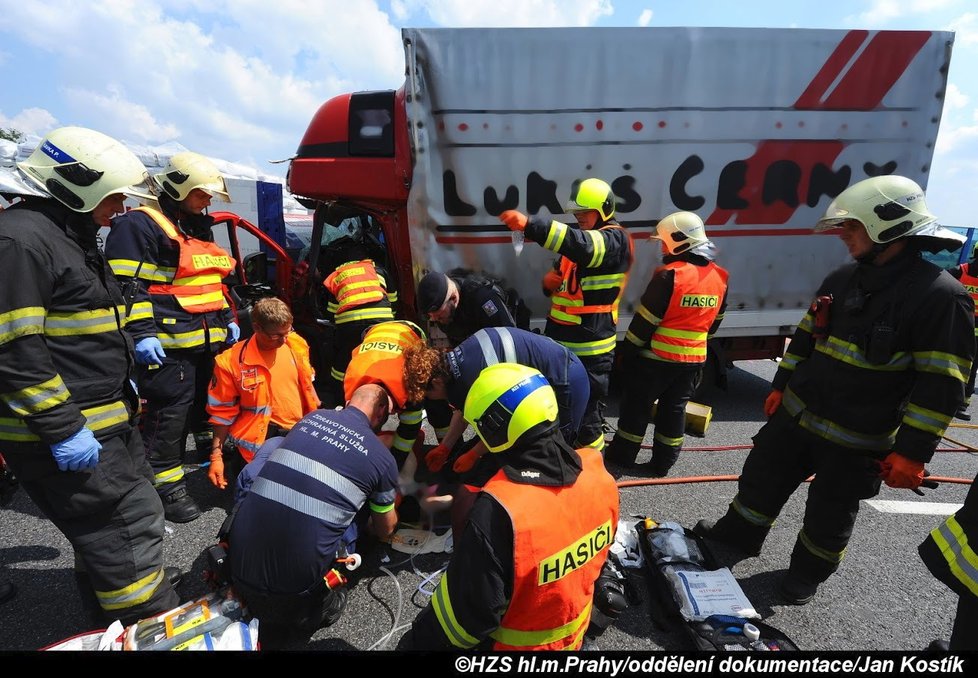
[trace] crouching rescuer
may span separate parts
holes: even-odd
[[[392,404],[383,386],[368,383],[355,390],[345,410],[316,410],[303,417],[285,437],[267,441],[239,476],[239,498],[230,524],[221,530],[228,532],[230,575],[235,590],[241,594],[253,615],[260,620],[260,640],[269,649],[333,623],[341,616],[347,602],[346,575],[342,562],[355,552],[368,524],[379,539],[388,540],[398,522],[395,506],[398,476],[394,457],[376,435],[390,414]]]
[[[558,405],[553,389],[539,371],[518,364],[502,363],[485,368],[473,384],[465,400],[464,415],[490,452],[498,454],[501,469],[488,481],[471,509],[469,521],[431,600],[399,643],[399,649],[431,650],[482,647],[498,650],[575,650],[581,647],[591,616],[594,587],[615,536],[619,510],[618,489],[605,469],[599,452],[590,448],[575,450],[566,443],[558,428]]]

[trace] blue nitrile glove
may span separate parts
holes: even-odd
[[[84,427],[68,438],[58,443],[50,445],[51,450],[60,471],[76,471],[94,468],[98,464],[101,445],[96,439],[92,431],[88,427]]]
[[[228,332],[227,343],[232,344],[238,341],[240,337],[241,333],[240,327],[237,323],[232,321],[228,324],[227,328]]]
[[[155,337],[145,337],[135,344],[136,359],[139,364],[146,365],[162,365],[165,357],[165,353],[159,340]]]

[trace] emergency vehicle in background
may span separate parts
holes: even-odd
[[[538,29],[403,29],[407,80],[395,91],[358,92],[330,98],[315,114],[290,165],[286,186],[314,214],[311,250],[302,265],[314,279],[296,292],[317,295],[336,226],[356,222],[386,258],[384,263],[399,281],[402,315],[414,313],[414,287],[424,272],[462,266],[498,277],[522,293],[534,314],[534,327],[542,327],[550,304],[541,292],[540,277],[551,265],[553,254],[529,243],[519,255],[497,215],[510,208],[574,223],[561,211],[575,181],[596,176],[610,183],[618,199],[616,216],[636,240],[635,261],[620,309],[619,328],[621,336],[661,254],[647,238],[658,218],[680,209],[698,213],[721,251],[717,262],[730,271],[729,307],[710,354],[714,368],[734,360],[778,357],[826,272],[848,259],[838,238],[813,233],[811,228],[831,200],[849,185],[874,174],[898,173],[926,185],[942,111],[953,33],[933,31],[681,28],[542,28]]]

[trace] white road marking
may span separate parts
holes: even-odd
[[[864,502],[881,513],[893,513],[948,516],[956,512],[963,504],[932,502],[877,500],[871,499]]]

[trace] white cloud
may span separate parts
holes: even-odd
[[[954,125],[949,124],[945,121],[941,126],[939,131],[935,150],[937,154],[945,154],[962,150],[972,142],[978,140],[978,108],[972,112],[972,124]],[[972,156],[978,155],[978,143],[968,154]]]
[[[650,25],[653,15],[653,11],[650,9],[644,9],[641,13],[638,20],[638,26],[646,27]]]
[[[948,25],[948,29],[956,32],[955,41],[956,46],[969,46],[978,45],[978,14],[974,13],[966,13],[955,19]]]
[[[45,109],[39,108],[26,108],[9,119],[0,111],[0,127],[11,128],[27,134],[42,136],[59,125],[55,116]]]
[[[396,20],[400,22],[404,20],[409,16],[410,12],[409,8],[403,0],[391,0],[390,7],[391,13]]]
[[[846,23],[854,23],[870,27],[877,26],[885,22],[912,14],[923,14],[948,8],[958,4],[958,0],[874,0],[866,11],[854,17],[846,17]]]
[[[55,110],[70,123],[90,126],[132,141],[164,141],[171,135],[198,152],[233,160],[252,153],[260,158],[285,157],[294,151],[315,110],[327,99],[343,92],[367,89],[396,88],[404,80],[403,51],[398,30],[374,0],[321,0],[313,4],[297,0],[191,0],[157,1],[112,0],[90,3],[51,0],[41,3],[0,0],[0,38],[8,51],[13,40],[42,57],[72,89],[59,93],[66,99]]]
[[[110,88],[107,95],[79,88],[69,88],[64,93],[67,100],[77,108],[88,110],[92,118],[99,121],[99,128],[112,136],[140,142],[157,143],[180,137],[180,131],[177,126],[171,123],[162,123],[143,105],[127,100],[122,92],[114,88]]]
[[[945,96],[945,109],[960,109],[966,107],[969,101],[969,97],[965,94],[953,83],[949,83],[946,89]]]
[[[563,26],[592,26],[603,16],[611,16],[614,11],[610,0],[495,0],[491,2],[474,2],[470,0],[408,0],[414,5],[424,9],[432,21],[442,26],[473,27],[502,26],[510,27]]]

